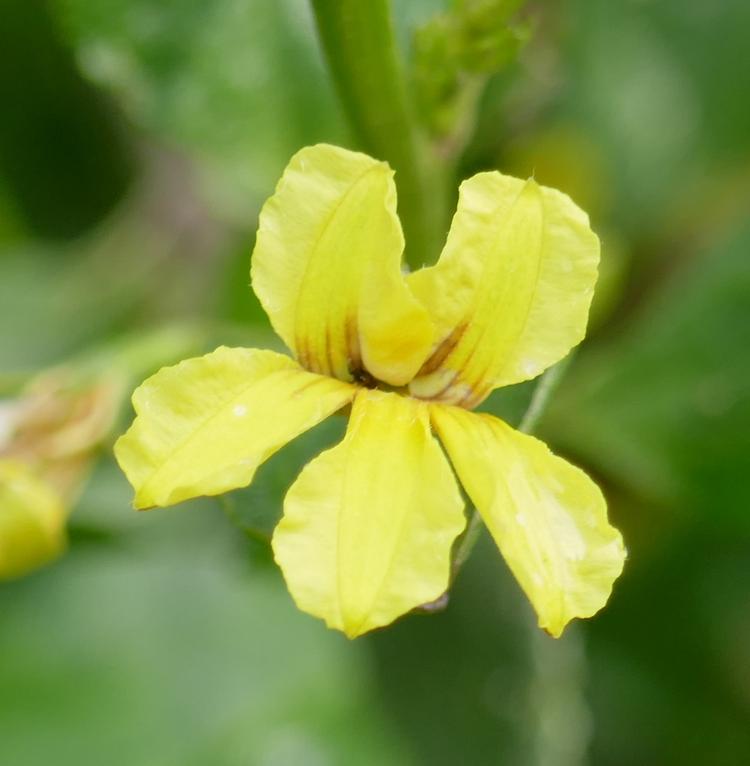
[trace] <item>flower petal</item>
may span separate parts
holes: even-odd
[[[274,327],[305,369],[350,381],[364,371],[392,385],[404,385],[414,376],[432,348],[433,325],[426,311],[411,294],[400,271],[403,237],[396,211],[396,192],[390,167],[365,155],[328,145],[319,145],[303,149],[291,159],[273,196],[263,205],[251,268],[253,286]]]
[[[355,398],[347,435],[339,445],[321,454],[304,469],[286,496],[283,518],[273,536],[274,553],[298,607],[325,620],[328,625],[353,637],[387,624],[414,607],[434,600],[444,593],[449,583],[451,545],[464,526],[463,502],[452,471],[430,430],[427,405],[395,394],[362,389]]]
[[[6,579],[20,576],[50,561],[62,552],[66,544],[64,531],[65,513],[61,500],[54,490],[25,465],[15,460],[2,459],[0,463],[0,579]]]
[[[430,311],[437,328],[435,349],[410,388],[414,395],[471,408],[483,400],[493,388],[533,378],[567,354],[583,338],[596,277],[599,257],[599,240],[589,227],[588,218],[565,194],[496,172],[478,174],[461,184],[459,203],[445,247],[437,265],[412,274],[407,280],[413,292]]]
[[[432,419],[463,485],[479,511],[507,562],[537,612],[540,626],[557,638],[571,618],[591,616],[606,604],[614,581],[621,573],[626,553],[619,532],[608,524],[605,501],[598,487],[584,472],[551,453],[543,442],[517,431],[498,419],[486,414],[471,413],[458,407],[432,405]]]
[[[201,495],[215,495],[249,484],[258,466],[285,444],[349,402],[354,394],[354,387],[335,380],[303,371],[291,358],[270,351],[221,347],[206,356],[186,360],[175,366],[164,368],[143,383],[134,393],[133,402],[137,417],[128,431],[115,444],[115,456],[136,491],[134,505],[138,509],[172,504]]]

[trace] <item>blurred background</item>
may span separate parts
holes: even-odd
[[[440,615],[410,615],[391,628],[351,643],[294,609],[266,543],[286,488],[306,460],[340,436],[344,422],[330,421],[273,457],[249,490],[141,515],[130,510],[131,491],[111,458],[111,443],[131,417],[127,398],[135,385],[160,366],[226,344],[279,347],[249,287],[249,259],[260,207],[296,149],[322,140],[357,147],[326,67],[311,11],[303,0],[53,0],[0,0],[0,461],[12,459],[31,495],[67,519],[67,551],[44,568],[0,585],[0,761],[5,765],[213,766],[486,765],[536,766],[737,765],[750,763],[750,54],[750,5],[744,0],[579,0],[520,3],[397,0],[393,12],[416,118],[434,150],[450,157],[448,189],[478,169],[497,168],[563,189],[588,211],[603,242],[602,274],[587,338],[537,429],[554,449],[586,468],[605,487],[614,523],[624,532],[630,559],[605,611],[554,641],[535,629],[530,609],[489,541],[482,538]],[[534,386],[524,385],[495,394],[486,407],[517,423]],[[457,55],[451,41],[457,24],[480,55]]]

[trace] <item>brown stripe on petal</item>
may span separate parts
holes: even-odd
[[[468,389],[469,393],[465,394],[458,403],[459,406],[467,406],[463,403],[470,398],[473,398],[475,392],[479,390],[480,384],[489,368],[485,366],[485,371],[479,375],[473,375],[469,376],[470,368],[470,364],[480,346],[479,339],[471,348],[469,352],[461,364],[461,368],[459,374],[462,377],[464,384]]]
[[[331,329],[331,325],[327,321],[326,325],[325,338],[325,352],[327,367],[326,374],[335,377],[336,369],[333,354],[333,346]]]
[[[471,410],[480,404],[489,394],[492,390],[491,386],[486,385],[476,389],[470,386],[467,388],[469,389],[465,396],[455,403],[456,406]]]
[[[424,376],[436,371],[454,350],[468,327],[468,321],[458,325],[452,330],[450,334],[443,339],[432,354],[422,366],[419,371],[416,377]]]
[[[436,392],[431,393],[429,396],[424,396],[423,401],[442,401],[445,394],[452,389],[458,377],[458,373],[454,372],[447,383],[440,389]],[[415,394],[411,395],[418,399],[423,399],[419,395]]]
[[[345,322],[345,335],[349,369],[352,374],[359,370],[362,370],[362,362],[358,328],[355,315],[349,315]]]
[[[321,383],[321,382],[325,382],[325,378],[321,377],[317,377],[310,380],[307,380],[294,391],[291,395],[292,397],[296,397],[311,388]]]
[[[302,367],[308,370],[311,370],[311,352],[309,343],[309,339],[305,336],[298,334],[295,337],[295,355],[297,360]]]

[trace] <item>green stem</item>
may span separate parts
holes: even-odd
[[[443,179],[431,178],[422,152],[426,150],[420,141],[410,108],[394,36],[389,0],[311,0],[318,31],[329,66],[345,109],[364,150],[379,159],[388,161],[395,170],[399,199],[399,211],[405,233],[407,259],[413,268],[436,260],[443,224],[442,205]],[[436,162],[430,161],[429,168],[436,168]]]
[[[248,524],[243,521],[235,511],[232,503],[226,495],[216,497],[220,507],[226,516],[233,525],[241,530],[249,538],[265,546],[270,546],[271,542],[271,535],[264,531]]]
[[[544,413],[552,395],[559,385],[573,358],[575,352],[571,352],[569,355],[545,372],[536,386],[530,403],[518,427],[519,430],[525,433],[532,433]]]
[[[534,619],[526,620],[531,654],[531,677],[527,692],[527,708],[529,712],[532,736],[532,748],[528,762],[530,766],[585,766],[590,738],[591,711],[585,695],[586,671],[586,658],[585,645],[578,625],[569,625],[561,639],[553,639],[538,628]]]

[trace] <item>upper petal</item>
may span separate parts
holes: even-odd
[[[354,387],[336,380],[306,372],[288,357],[270,351],[221,347],[211,353],[162,369],[142,384],[133,394],[133,403],[137,416],[130,428],[115,444],[115,456],[136,491],[134,503],[137,509],[169,505],[200,495],[215,495],[249,484],[258,466],[286,443],[348,403],[354,395]]]
[[[433,338],[433,326],[426,311],[411,294],[400,272],[403,237],[396,211],[396,194],[392,171],[387,164],[363,155],[326,144],[301,149],[290,161],[275,192],[262,208],[252,264],[252,284],[275,329],[306,369],[350,381],[364,370],[391,385],[403,385],[413,377],[429,353]]]
[[[533,378],[561,358],[583,338],[597,274],[600,242],[589,226],[587,216],[566,195],[554,190],[494,172],[478,174],[461,184],[458,207],[439,263],[411,275],[408,280],[415,295],[427,306],[436,325],[436,348],[410,387],[413,395],[471,407],[479,403],[493,388]]]
[[[357,393],[345,439],[337,446],[321,454],[305,468],[285,498],[284,515],[273,536],[274,553],[298,606],[352,637],[387,624],[410,609],[440,597],[449,585],[451,544],[464,527],[463,503],[453,473],[430,430],[427,405],[394,394],[362,389]]]
[[[64,530],[65,512],[61,500],[54,490],[41,479],[27,466],[15,460],[1,459],[0,464],[0,580],[20,576],[55,558],[65,547],[65,535]]]
[[[557,638],[571,618],[591,616],[607,602],[614,581],[621,572],[626,554],[619,532],[608,523],[605,501],[599,488],[584,472],[551,453],[543,442],[515,430],[497,418],[445,405],[432,405],[432,418],[462,483],[488,527],[509,566],[537,612],[540,626]]]

